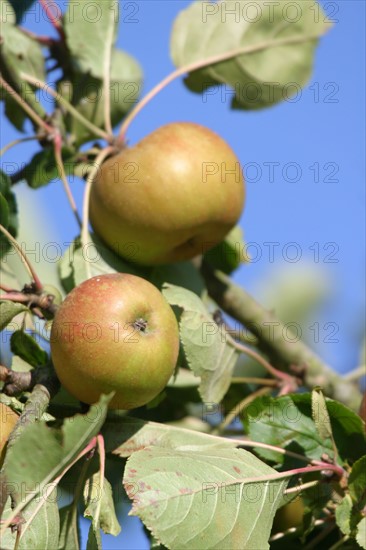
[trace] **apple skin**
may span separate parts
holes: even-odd
[[[243,175],[238,159],[227,143],[214,132],[201,125],[185,122],[178,122],[165,125],[148,135],[133,147],[123,149],[120,153],[106,161],[99,170],[91,189],[90,204],[90,220],[94,230],[116,253],[128,260],[143,265],[155,265],[188,260],[220,243],[237,222],[243,210],[245,191]]]
[[[179,336],[178,325],[172,309],[158,289],[145,279],[129,274],[116,273],[93,277],[83,282],[69,293],[57,312],[51,329],[51,355],[56,372],[61,383],[69,393],[81,401],[89,404],[96,403],[101,393],[117,392],[108,406],[113,409],[131,409],[144,405],[161,392],[174,371],[179,351]]]
[[[4,404],[0,402],[0,467],[2,467],[6,451],[7,442],[9,437],[17,422],[19,417],[11,408]]]
[[[301,497],[297,497],[296,499],[290,502],[282,507],[278,509],[275,515],[273,526],[273,532],[283,532],[289,529],[294,527],[298,527],[302,525],[305,512],[305,509],[303,501]]]

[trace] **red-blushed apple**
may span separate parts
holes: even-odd
[[[6,450],[7,442],[9,438],[10,434],[14,428],[17,421],[19,417],[11,408],[4,404],[0,402],[0,467],[2,466],[4,459]]]
[[[245,192],[243,173],[238,159],[228,144],[214,132],[201,125],[185,122],[178,122],[165,125],[148,135],[133,147],[124,149],[118,154],[108,159],[101,167],[92,186],[90,200],[90,219],[95,232],[119,255],[138,264],[153,265],[187,260],[204,252],[221,242],[238,221],[243,209]]]
[[[69,293],[57,312],[51,329],[51,354],[54,366],[61,383],[72,395],[81,401],[89,404],[96,403],[101,393],[117,392],[108,406],[115,409],[132,409],[146,404],[162,391],[174,371],[179,351],[179,334],[177,322],[173,311],[159,290],[146,280],[130,274],[116,273],[96,276],[83,282]]]

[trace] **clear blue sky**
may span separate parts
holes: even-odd
[[[188,92],[179,80],[170,85],[138,116],[130,128],[128,138],[132,144],[164,123],[183,120],[204,124],[217,132],[230,143],[247,171],[247,203],[241,222],[247,242],[254,243],[250,250],[253,255],[260,251],[263,258],[248,266],[241,266],[234,278],[261,299],[260,282],[270,279],[272,271],[282,265],[289,266],[282,256],[295,254],[289,243],[296,243],[303,259],[312,265],[326,270],[331,297],[326,306],[314,321],[319,320],[320,324],[335,323],[339,328],[338,343],[320,343],[316,345],[327,361],[341,372],[357,367],[361,335],[364,331],[365,291],[365,39],[365,2],[361,0],[343,0],[325,3],[329,14],[335,8],[338,21],[322,40],[318,49],[312,81],[297,102],[285,102],[273,108],[257,112],[229,111],[230,97],[218,93],[204,101],[201,96]],[[189,5],[186,1],[152,1],[125,2],[117,45],[137,58],[144,70],[146,92],[173,69],[169,54],[169,38],[171,25],[178,11]],[[62,243],[72,240],[78,231],[59,182],[35,192],[19,187],[22,208],[34,203],[33,199],[41,197],[48,213],[47,238]],[[34,145],[25,144],[6,153],[3,162],[18,162],[29,157],[35,149]],[[4,120],[1,132],[2,144],[18,137],[18,133]],[[48,25],[29,16],[26,25],[42,34],[50,31]],[[118,542],[111,540],[106,548],[134,548],[122,535]],[[76,182],[74,190],[80,206],[83,185]],[[274,262],[270,261],[269,246],[263,243],[280,243],[274,247]],[[133,6],[135,23],[130,21],[128,3]],[[274,179],[270,178],[270,163],[280,163],[274,165]],[[142,548],[142,542],[136,542],[135,548]]]

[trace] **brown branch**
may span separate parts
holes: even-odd
[[[344,403],[353,409],[357,411],[362,396],[356,386],[346,381],[324,362],[302,341],[291,341],[285,338],[286,327],[272,312],[268,311],[243,289],[231,281],[232,280],[220,271],[216,271],[209,265],[204,262],[201,269],[210,296],[226,313],[249,329],[258,339],[258,348],[271,357],[271,362],[280,368],[296,374],[304,374],[304,384],[309,388],[316,386],[322,387],[327,395]]]
[[[27,305],[29,309],[31,309],[34,314],[41,318],[44,318],[44,314],[51,317],[55,315],[59,306],[54,303],[55,296],[52,294],[41,292],[37,292],[33,284],[29,285],[26,285],[22,291],[11,290],[0,296],[0,300],[6,300],[18,303],[22,303]]]
[[[9,495],[15,508],[18,504],[18,500],[19,496],[16,492],[16,488],[11,484],[6,484],[6,478],[3,472],[6,471],[8,457],[9,455],[8,451],[15,443],[29,424],[39,421],[47,409],[50,401],[59,390],[60,384],[52,367],[45,367],[41,369],[37,369],[39,373],[31,395],[26,403],[22,412],[14,428],[9,437],[7,444],[7,451],[4,461],[0,478],[0,486],[1,490],[0,501],[0,517]],[[21,513],[17,516],[17,523],[22,524],[22,516]]]

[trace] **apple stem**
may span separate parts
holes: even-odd
[[[94,161],[87,178],[83,198],[83,213],[81,231],[81,242],[82,248],[86,248],[91,239],[90,240],[89,225],[89,209],[91,186],[104,160],[114,152],[115,148],[111,146],[108,146],[99,153]],[[84,254],[83,254],[86,270],[87,279],[91,278],[91,272],[89,263]]]
[[[35,286],[35,290],[41,292],[43,288],[43,286],[37,274],[30,261],[14,237],[8,232],[4,226],[0,224],[0,230],[14,247],[20,258],[24,264],[27,271],[31,279]]]
[[[76,204],[69,185],[66,174],[64,164],[62,157],[62,139],[59,133],[57,133],[54,138],[54,154],[57,168],[68,200],[71,208],[74,214],[76,220],[79,227],[81,227],[82,223],[79,214],[77,210]]]
[[[290,37],[282,39],[269,40],[261,43],[249,46],[245,46],[202,59],[188,64],[175,70],[166,77],[147,93],[135,107],[126,118],[120,128],[116,143],[120,144],[124,143],[126,133],[131,123],[143,108],[159,93],[168,85],[177,78],[186,74],[242,55],[255,53],[269,48],[306,42],[314,40],[319,38],[319,34],[307,36]]]

